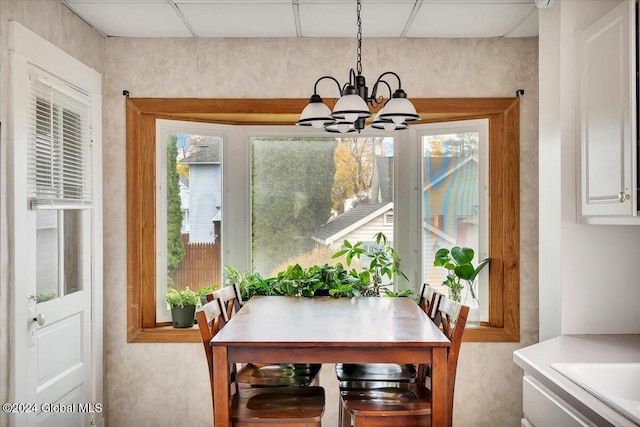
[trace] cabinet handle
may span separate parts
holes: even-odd
[[[618,196],[618,199],[620,203],[624,203],[626,201],[630,199],[630,195],[623,192],[620,192]]]

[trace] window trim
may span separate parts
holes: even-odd
[[[251,99],[128,98],[126,102],[127,196],[127,342],[201,342],[197,328],[179,329],[155,322],[156,294],[155,220],[155,156],[147,155],[156,151],[156,119],[184,120],[235,125],[290,125],[296,121],[300,112],[309,101],[305,99]],[[423,123],[481,118],[489,118],[489,131],[490,235],[489,250],[491,254],[489,322],[477,328],[469,328],[465,333],[465,341],[488,342],[518,342],[520,335],[519,284],[520,227],[519,214],[519,150],[520,129],[519,100],[515,98],[422,98],[412,100]]]

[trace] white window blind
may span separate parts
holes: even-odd
[[[33,72],[30,76],[31,85],[29,109],[28,136],[28,197],[32,209],[69,209],[89,207],[92,201],[92,142],[90,121],[91,113],[90,96],[49,76]]]

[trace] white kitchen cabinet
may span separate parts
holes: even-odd
[[[581,212],[586,222],[605,223],[620,223],[621,218],[632,219],[631,223],[640,223],[637,210],[637,167],[636,64],[635,13],[636,1],[625,1],[582,32],[578,43],[579,97],[579,119],[581,182]]]
[[[571,427],[595,427],[595,425],[584,417],[567,403],[531,376],[525,375],[523,378],[523,411],[525,417],[521,424],[525,426],[542,427],[552,427],[556,426]]]

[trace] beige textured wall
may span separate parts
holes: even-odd
[[[121,90],[128,89],[133,97],[191,97],[232,98],[309,97],[316,77],[329,73],[344,81],[355,60],[355,41],[342,39],[129,39],[109,38],[107,42],[106,76],[104,104],[105,120],[104,142],[105,308],[108,385],[108,418],[111,426],[150,425],[166,426],[207,425],[211,420],[207,371],[200,344],[126,344],[126,247],[125,108]],[[538,302],[537,245],[538,143],[538,39],[364,39],[363,46],[363,72],[371,79],[389,68],[401,75],[405,89],[410,97],[512,97],[520,87],[526,90],[521,109],[521,343],[464,343],[459,365],[454,422],[458,426],[518,426],[521,415],[521,371],[512,363],[512,350],[537,342]],[[328,398],[329,413],[333,413],[337,397]],[[325,425],[333,427],[336,422],[328,418]]]
[[[9,401],[10,366],[9,355],[10,345],[8,333],[10,332],[11,292],[9,282],[10,274],[9,267],[8,224],[7,209],[8,205],[7,184],[9,182],[8,165],[7,139],[9,128],[8,116],[9,112],[9,57],[8,53],[9,33],[9,21],[16,21],[99,72],[104,73],[106,39],[101,34],[90,27],[59,1],[41,0],[0,0],[0,122],[2,122],[2,138],[0,142],[0,170],[2,174],[0,181],[0,312],[0,402]],[[8,418],[0,412],[0,426],[8,425]]]

